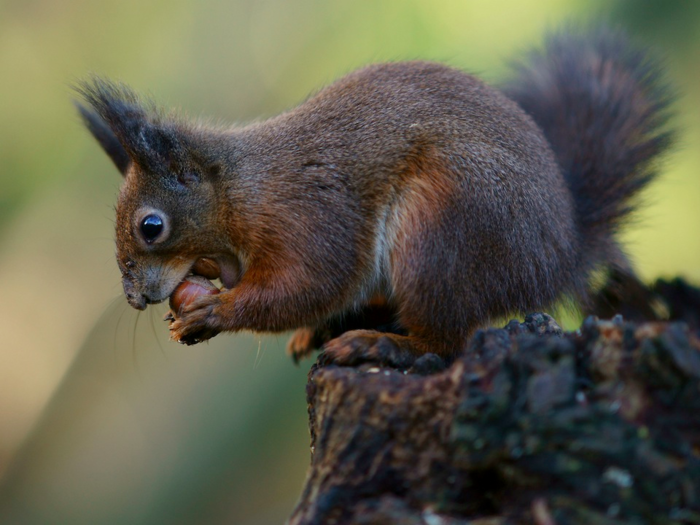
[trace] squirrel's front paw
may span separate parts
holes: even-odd
[[[191,304],[183,307],[179,317],[171,321],[170,328],[170,339],[184,344],[191,345],[210,339],[222,331],[220,316],[216,313],[221,304],[221,300],[217,294],[213,296],[203,296],[197,299]]]

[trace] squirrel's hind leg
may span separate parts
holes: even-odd
[[[309,327],[301,327],[295,331],[287,342],[286,349],[286,354],[297,364],[302,360],[308,357],[316,350],[322,347],[325,342],[329,339],[328,335],[328,330],[323,327]]]
[[[286,352],[296,363],[310,356],[314,351],[322,348],[324,344],[345,334],[352,331],[369,331],[388,332],[405,336],[406,332],[396,320],[396,311],[383,295],[378,294],[358,310],[345,313],[329,319],[319,325],[303,327],[295,331],[287,342]]]

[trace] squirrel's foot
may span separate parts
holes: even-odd
[[[222,300],[216,295],[199,297],[191,304],[184,307],[179,317],[171,321],[170,328],[170,339],[188,345],[192,345],[209,339],[218,334],[221,330],[221,320],[217,312]]]
[[[423,351],[414,345],[413,338],[389,333],[385,333],[369,330],[354,330],[345,333],[325,344],[322,349],[321,362],[325,364],[334,364],[342,366],[354,366],[366,362],[370,362],[399,369],[407,369],[412,367]]]

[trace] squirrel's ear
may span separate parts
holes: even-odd
[[[76,106],[80,114],[85,125],[122,174],[125,175],[132,161],[124,148],[114,133],[104,120],[95,112],[76,102]]]
[[[125,85],[94,77],[91,81],[79,83],[75,89],[87,103],[87,107],[77,105],[87,126],[113,160],[123,174],[132,162],[155,173],[166,171],[177,161],[180,149],[177,126],[161,117],[155,107],[151,104],[142,102],[136,94]]]

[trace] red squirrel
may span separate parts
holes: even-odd
[[[303,356],[319,343],[314,335],[327,324],[379,300],[389,305],[404,333],[352,330],[324,344],[325,355],[341,364],[376,357],[383,345],[415,357],[431,352],[448,358],[463,351],[472,332],[491,318],[543,308],[564,297],[586,301],[593,272],[610,267],[633,271],[614,235],[633,207],[633,197],[654,178],[656,160],[672,141],[666,125],[671,97],[657,62],[615,29],[557,32],[515,66],[514,77],[499,90],[468,74],[437,63],[415,61],[372,65],[345,76],[291,110],[269,120],[240,127],[211,127],[164,113],[120,84],[96,78],[77,87],[86,104],[78,106],[86,125],[125,177],[116,208],[117,257],[127,301],[137,310],[168,299],[189,274],[222,278],[222,293],[201,296],[183,307],[180,317],[170,317],[172,339],[188,344],[206,340],[223,331],[280,332],[300,328],[290,345],[293,353]]]

